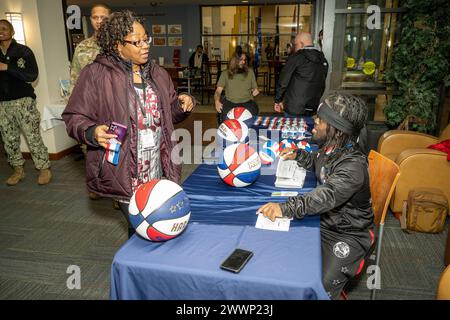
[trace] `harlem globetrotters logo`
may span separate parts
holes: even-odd
[[[350,251],[349,245],[347,243],[343,242],[337,242],[333,247],[333,253],[339,258],[345,258],[349,255]]]

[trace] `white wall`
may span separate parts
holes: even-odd
[[[65,32],[65,23],[63,13],[62,4],[60,0],[36,0],[37,5],[44,57],[45,68],[48,84],[46,88],[48,92],[48,98],[50,103],[60,100],[59,85],[59,78],[66,79],[69,77],[69,68],[70,64],[68,59]]]
[[[335,12],[335,0],[329,0],[325,1],[324,12],[323,35],[324,33],[323,42],[323,52],[329,64],[328,74],[326,82],[326,89],[324,93],[324,97],[328,94],[330,86],[331,78],[331,72],[333,68],[332,61],[333,36],[334,31],[335,15],[334,10]]]
[[[5,18],[5,12],[21,12],[23,16],[26,41],[26,45],[31,48],[36,58],[39,69],[39,76],[37,80],[34,84],[38,109],[42,114],[44,106],[50,104],[56,104],[60,100],[58,79],[62,78],[66,80],[69,76],[69,60],[68,62],[65,34],[65,24],[63,16],[62,5],[61,0],[0,0],[0,17]],[[59,126],[42,133],[44,142],[48,149],[49,153],[57,153],[66,149],[76,144],[74,140],[68,137],[63,126]],[[26,152],[30,151],[22,136],[21,150]]]

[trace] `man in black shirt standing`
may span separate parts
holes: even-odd
[[[315,113],[325,89],[325,82],[328,70],[328,63],[322,52],[316,49],[313,45],[311,34],[303,32],[299,34],[295,37],[295,52],[288,59],[280,74],[274,100],[275,102],[274,107],[275,111],[280,112],[284,110],[285,116],[290,117],[305,115],[309,116]]]
[[[13,167],[14,172],[6,182],[10,186],[15,185],[25,177],[24,166],[25,161],[20,150],[20,134],[22,130],[27,140],[35,166],[40,172],[38,179],[38,184],[43,185],[49,183],[51,179],[50,163],[47,148],[44,144],[39,130],[40,114],[36,107],[36,98],[33,87],[30,83],[36,80],[38,76],[38,67],[33,52],[26,46],[19,44],[13,39],[14,29],[9,21],[2,19],[0,25],[0,130],[9,164]]]

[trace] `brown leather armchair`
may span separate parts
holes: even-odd
[[[437,295],[436,299],[439,300],[450,300],[450,266],[448,266],[442,273],[438,283]]]
[[[400,213],[402,210],[403,201],[407,200],[409,191],[416,187],[434,187],[442,190],[449,201],[450,197],[450,162],[447,161],[447,154],[443,152],[427,148],[428,146],[450,138],[450,123],[444,130],[440,136],[436,137],[421,133],[409,131],[395,130],[388,131],[381,136],[378,143],[378,152],[395,161],[400,168],[401,175],[399,179],[390,204],[391,210],[395,213]]]

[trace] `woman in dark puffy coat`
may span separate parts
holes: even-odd
[[[175,142],[170,140],[175,124],[186,118],[195,105],[195,99],[186,94],[177,95],[170,77],[168,73],[149,59],[149,50],[151,39],[138,19],[129,10],[112,14],[99,30],[97,41],[103,51],[94,62],[83,69],[63,114],[69,135],[81,143],[89,145],[86,163],[87,187],[89,191],[118,200],[123,213],[128,217],[128,203],[135,189],[140,185],[156,178],[166,178],[178,183],[181,172],[181,162],[177,159],[172,159],[171,155]],[[117,166],[109,161],[116,136],[107,132],[112,121],[127,126],[127,132],[120,148]],[[129,233],[133,232],[129,224]]]

